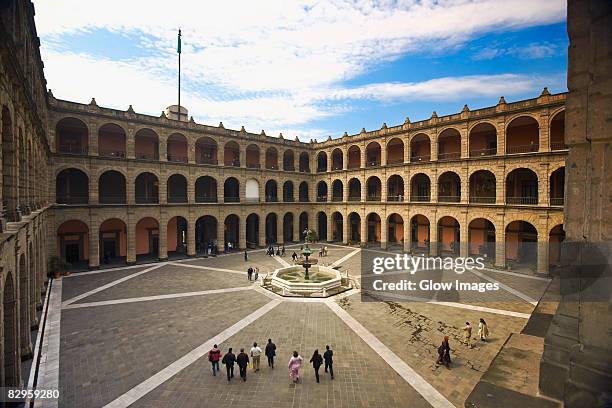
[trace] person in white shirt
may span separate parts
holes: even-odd
[[[260,357],[262,351],[260,347],[259,348],[257,344],[256,341],[250,351],[250,354],[252,358],[253,364],[253,368],[255,372],[259,371]]]

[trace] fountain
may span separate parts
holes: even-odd
[[[313,231],[305,230],[304,233],[305,237],[302,251],[303,259],[299,259],[294,265],[277,269],[273,272],[268,289],[279,292],[284,296],[311,296],[326,297],[343,291],[349,289],[347,281],[343,287],[343,280],[339,271],[330,267],[324,266],[318,264],[318,259],[309,258],[313,253],[309,246],[312,241]]]

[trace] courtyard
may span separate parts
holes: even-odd
[[[521,331],[549,282],[546,278],[490,269],[461,275],[460,279],[479,282],[498,282],[507,295],[495,302],[483,302],[476,296],[456,302],[437,301],[383,302],[363,297],[358,288],[327,299],[286,298],[269,292],[247,279],[246,268],[258,266],[261,277],[290,262],[292,253],[299,245],[288,246],[284,257],[270,257],[262,250],[249,251],[249,259],[245,262],[243,252],[206,258],[195,258],[78,273],[54,281],[49,299],[48,336],[42,349],[40,388],[52,387],[56,379],[60,392],[59,407],[82,407],[203,407],[384,407],[461,407],[511,333]],[[249,350],[254,341],[263,347],[270,337],[277,346],[276,366],[272,371],[262,359],[262,369],[256,373],[249,370],[246,382],[239,381],[238,375],[228,384],[223,365],[220,374],[214,377],[206,354],[216,342],[225,355],[228,348]],[[360,282],[361,248],[328,244],[328,256],[320,259],[320,263],[334,267]],[[309,360],[315,348],[322,352],[328,344],[334,352],[334,381],[326,374],[317,385]],[[491,333],[488,342],[475,341],[471,350],[462,344],[464,323],[469,320],[474,327],[473,339],[479,318],[487,320]],[[288,376],[287,363],[294,349],[305,359],[299,384],[292,384]],[[436,366],[437,348],[445,334],[450,337],[452,363],[450,369]]]

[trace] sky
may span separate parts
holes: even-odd
[[[47,84],[57,98],[88,104],[94,96],[98,105],[123,110],[131,104],[136,112],[159,116],[166,106],[177,103],[177,31],[182,28],[181,101],[196,122],[215,126],[222,122],[226,128],[260,132],[308,141],[340,137],[345,131],[350,134],[403,123],[407,116],[413,121],[429,118],[434,110],[439,116],[460,112],[465,103],[472,109],[495,105],[503,94],[507,102],[537,97],[546,85],[551,93],[566,92],[567,45],[565,0],[251,0],[238,1],[78,0],[34,0],[36,21]]]

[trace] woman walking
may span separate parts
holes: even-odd
[[[318,349],[315,349],[315,350],[310,361],[312,364],[315,372],[316,382],[319,383],[319,373],[318,371],[323,362],[323,357],[319,354]]]
[[[288,363],[289,375],[293,382],[295,383],[299,382],[299,369],[301,366],[303,360],[301,356],[299,356],[298,352],[294,351],[292,356]]]
[[[481,340],[485,341],[489,334],[489,332],[487,324],[483,318],[480,318],[480,320],[478,326],[478,334]]]
[[[440,364],[444,365],[448,368],[451,361],[450,356],[450,352],[449,337],[444,335],[444,339],[442,343],[438,348],[438,354],[439,356],[436,362],[436,364]]]

